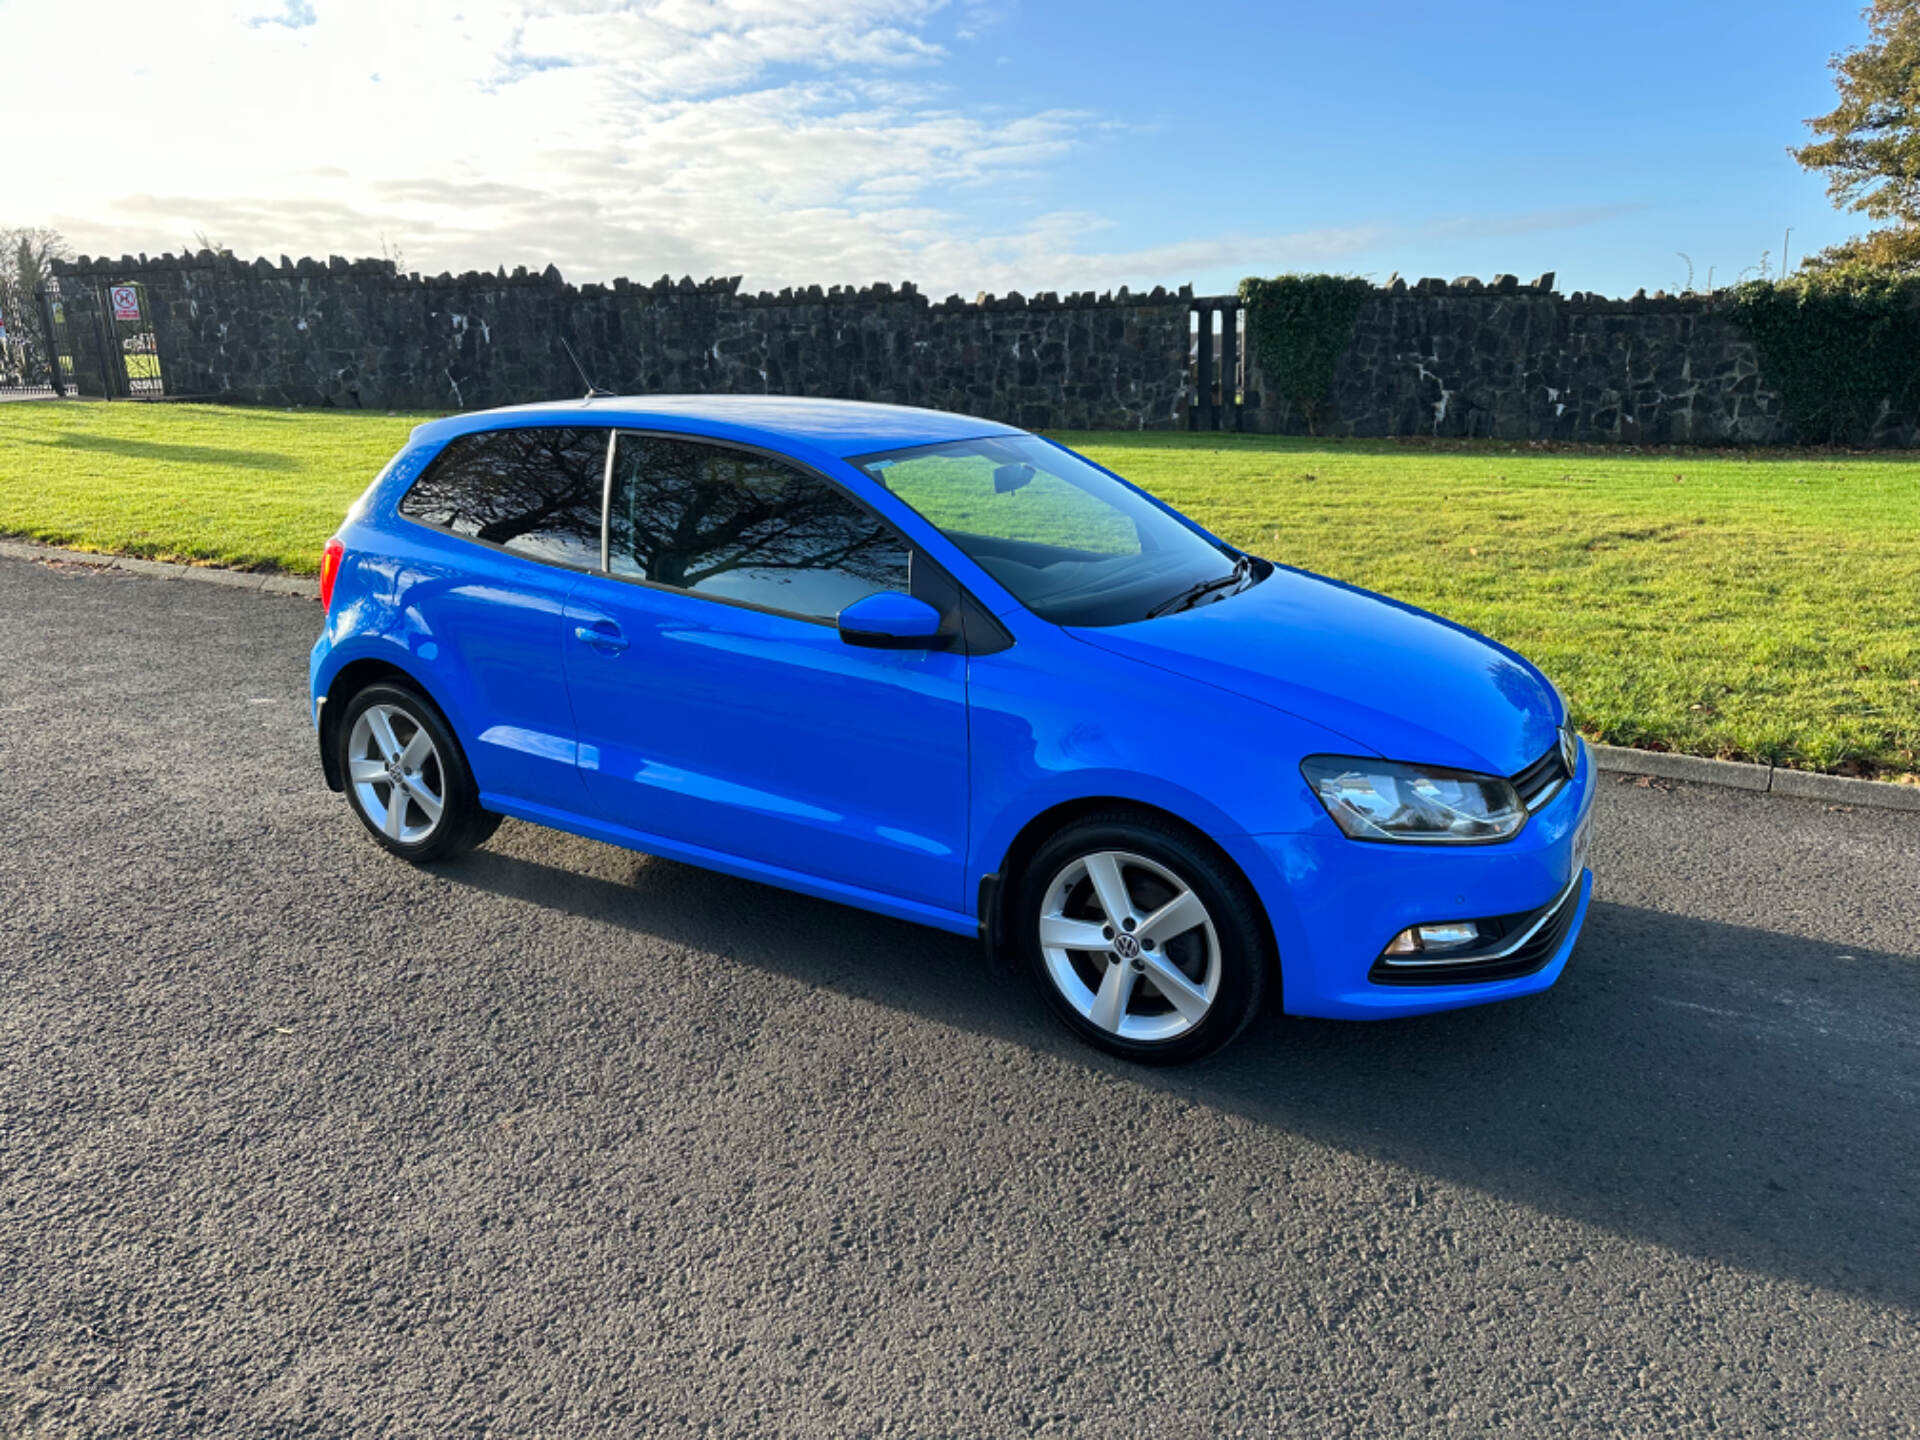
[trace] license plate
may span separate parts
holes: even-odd
[[[1593,813],[1590,808],[1588,812],[1580,821],[1575,833],[1571,853],[1570,880],[1578,877],[1587,865],[1593,818]]]

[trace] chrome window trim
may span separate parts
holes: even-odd
[[[602,508],[600,519],[600,548],[599,571],[605,574],[609,569],[610,517],[610,504],[616,453],[621,431],[616,427],[609,426],[603,475]]]

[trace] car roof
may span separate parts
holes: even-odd
[[[842,458],[892,449],[986,436],[1025,434],[1016,427],[945,411],[856,401],[769,395],[711,394],[605,397],[524,405],[454,415],[419,426],[413,433],[417,441],[441,441],[476,431],[543,423],[578,425],[587,422],[704,434],[778,450],[797,443]]]

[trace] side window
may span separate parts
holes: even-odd
[[[878,590],[909,590],[909,544],[877,517],[832,485],[778,460],[725,447],[625,433],[617,438],[609,521],[609,570],[616,575],[632,576],[702,595],[743,602],[812,619],[831,620],[848,604]]]
[[[607,430],[557,427],[498,430],[465,435],[452,440],[402,500],[399,513],[417,521],[502,546],[540,560],[576,566],[598,567]]]

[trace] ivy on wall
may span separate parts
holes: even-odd
[[[1858,444],[1866,441],[1884,409],[1912,416],[1920,406],[1920,278],[1855,267],[1815,273],[1780,282],[1755,281],[1737,287],[1730,296],[1731,316],[1756,347],[1763,381],[1778,393],[1801,441],[1819,444]]]
[[[1359,278],[1329,275],[1285,275],[1270,279],[1250,278],[1242,280],[1238,294],[1244,308],[1248,344],[1266,375],[1283,397],[1305,417],[1310,433],[1318,429],[1336,363],[1351,342],[1355,320],[1362,304],[1374,292],[1371,283]]]

